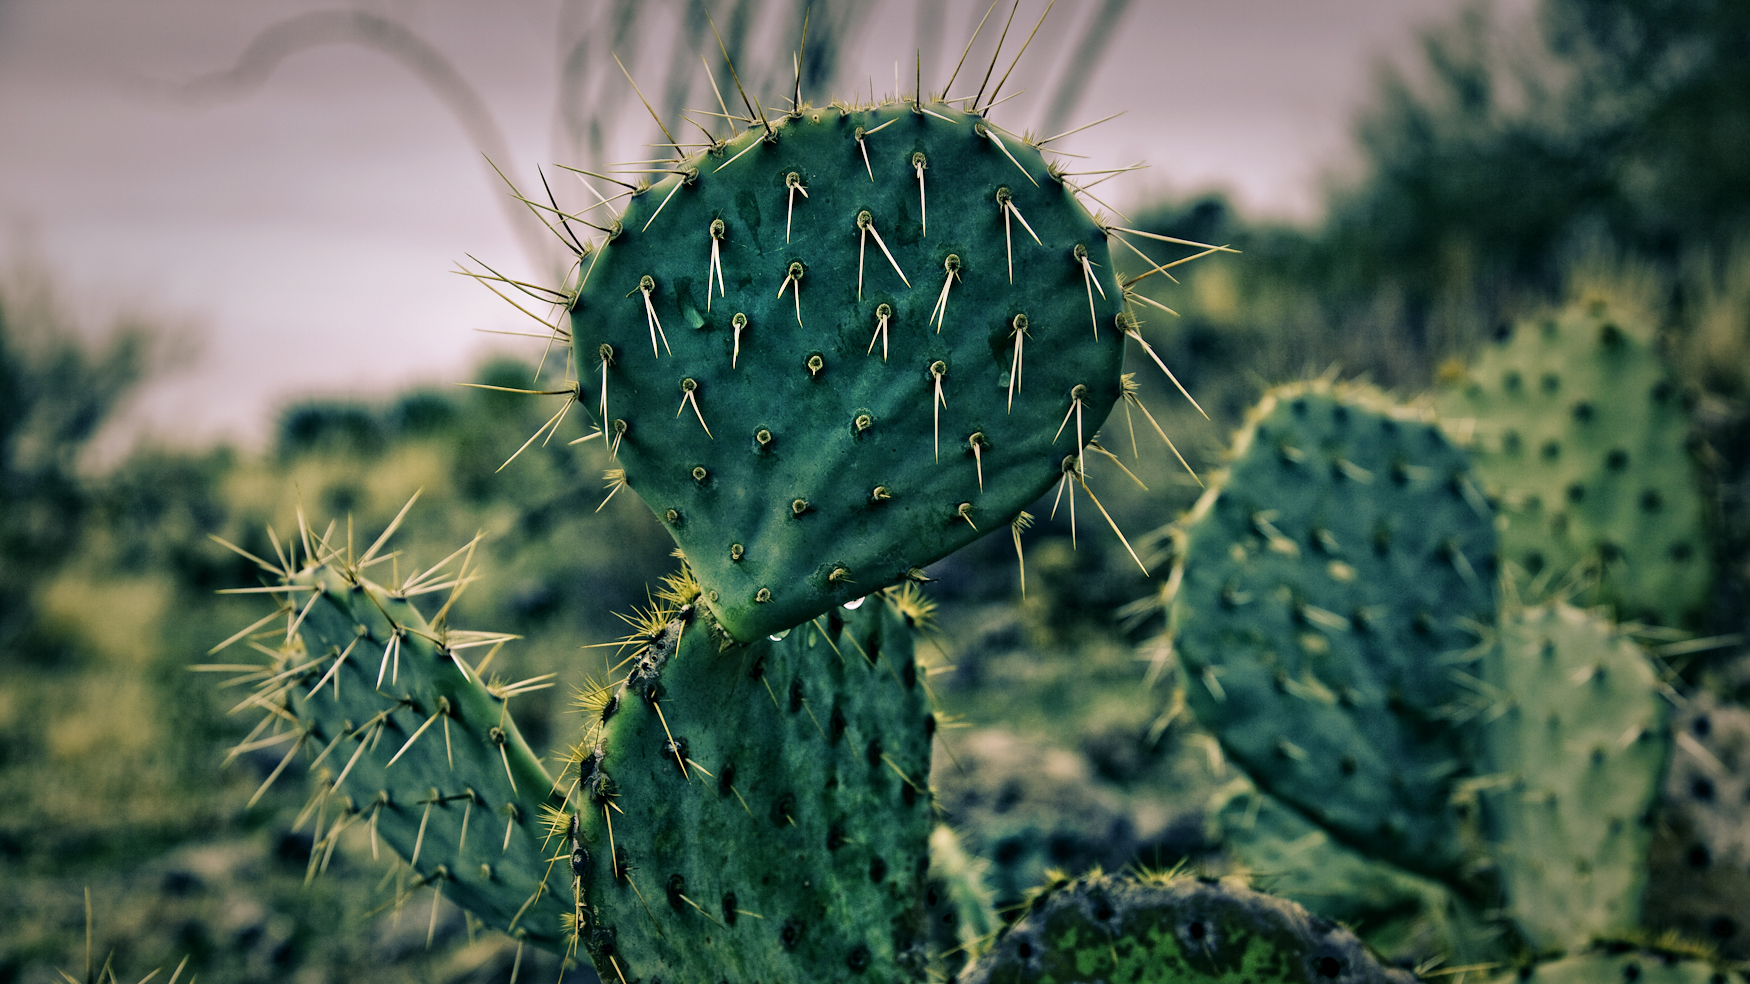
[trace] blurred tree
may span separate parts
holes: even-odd
[[[12,656],[43,652],[30,598],[37,584],[77,549],[82,520],[92,501],[78,472],[79,458],[94,436],[143,378],[151,345],[146,329],[136,324],[123,324],[101,345],[89,346],[73,331],[40,273],[25,272],[0,285],[0,654]]]
[[[1413,82],[1394,70],[1382,77],[1380,101],[1362,120],[1358,135],[1369,169],[1360,185],[1335,197],[1327,241],[1355,278],[1394,281],[1426,299],[1458,280],[1554,287],[1569,246],[1599,235],[1642,255],[1673,262],[1688,247],[1725,247],[1750,218],[1750,5],[1712,0],[1546,0],[1537,11],[1535,35],[1504,33],[1481,7],[1471,7],[1454,23],[1425,36],[1423,77]]]

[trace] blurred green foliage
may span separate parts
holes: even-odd
[[[397,916],[365,917],[396,896],[365,840],[347,841],[325,878],[305,886],[310,824],[297,824],[305,793],[291,774],[250,811],[243,806],[281,754],[268,748],[220,768],[220,751],[246,730],[228,711],[245,695],[187,670],[216,642],[265,613],[263,602],[213,592],[256,582],[255,566],[207,539],[213,533],[264,557],[304,514],[367,544],[417,489],[423,495],[400,537],[400,566],[434,562],[482,530],[481,580],[462,597],[455,624],[520,633],[506,673],[557,673],[572,685],[603,669],[601,651],[580,648],[624,633],[613,614],[645,601],[645,586],[670,567],[671,541],[633,497],[618,496],[601,511],[600,450],[560,446],[584,432],[579,421],[495,472],[556,407],[530,397],[452,387],[415,389],[383,399],[313,400],[286,408],[271,448],[178,450],[142,444],[110,468],[82,465],[91,442],[151,366],[152,329],[125,324],[100,343],[85,342],[42,282],[0,285],[0,885],[0,982],[49,980],[50,968],[83,966],[83,885],[93,889],[96,962],[113,946],[118,968],[172,967],[186,953],[205,980],[505,980],[516,948],[445,907],[428,950],[426,897]],[[1183,287],[1149,287],[1180,319],[1153,312],[1143,331],[1215,420],[1204,423],[1156,374],[1138,373],[1146,400],[1198,469],[1212,468],[1227,433],[1265,385],[1338,369],[1415,395],[1503,325],[1564,295],[1608,291],[1646,306],[1697,408],[1693,449],[1703,465],[1720,572],[1706,629],[1721,634],[1750,628],[1750,97],[1750,6],[1706,0],[1544,0],[1533,32],[1509,30],[1475,7],[1430,34],[1416,72],[1385,76],[1358,132],[1365,173],[1331,195],[1328,219],[1312,229],[1250,223],[1217,198],[1157,206],[1136,227],[1245,250],[1183,268]],[[1129,648],[1154,627],[1115,623],[1113,613],[1153,589],[1084,506],[1072,550],[1066,512],[1044,504],[1028,546],[1027,595],[1019,604],[1014,546],[999,533],[937,565],[943,648],[955,668],[932,681],[955,723],[1006,727],[1088,758],[1088,781],[1127,795],[1160,777],[1196,771],[1170,754],[1203,755],[1163,677],[1139,688],[1150,663]],[[1134,542],[1190,504],[1198,488],[1137,423],[1147,492],[1096,465],[1097,491]],[[537,750],[559,748],[569,735],[568,687],[518,698],[517,720]],[[1728,650],[1698,659],[1684,671],[1742,701],[1750,681]],[[502,360],[478,369],[479,382],[530,387],[533,366]],[[1104,443],[1130,459],[1130,435],[1116,410]],[[555,961],[529,953],[524,979],[554,979]],[[1194,800],[1222,775],[1213,757]]]

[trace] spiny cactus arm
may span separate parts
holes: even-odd
[[[1329,921],[1312,916],[1299,906],[1228,882],[1181,877],[1135,881],[1098,875],[1052,886],[1024,918],[1008,929],[991,949],[959,978],[965,984],[1066,984],[1070,982],[1125,981],[1140,984],[1188,984],[1207,981],[1298,982],[1305,984],[1408,984],[1415,979],[1405,971],[1382,967],[1353,934]]]
[[[917,980],[926,965],[922,903],[932,811],[927,782],[933,726],[908,630],[900,616],[877,595],[850,612],[840,608],[770,639],[734,644],[696,601],[694,585],[650,619],[618,686],[600,691],[594,703],[597,726],[579,749],[577,784],[579,941],[605,980],[837,980],[854,976],[873,981]]]
[[[1485,779],[1479,780],[1490,849],[1503,878],[1510,915],[1535,949],[1572,951],[1596,939],[1632,932],[1638,927],[1651,833],[1649,822],[1671,747],[1663,685],[1645,653],[1605,618],[1561,603],[1504,612],[1497,641],[1484,659],[1482,681],[1499,702],[1486,713],[1481,741]]]
[[[428,621],[413,599],[443,598],[466,578],[432,571],[391,588],[366,577],[368,564],[351,561],[305,530],[311,553],[295,573],[265,565],[285,576],[278,590],[289,598],[284,627],[271,627],[269,645],[256,645],[272,662],[251,674],[260,680],[248,703],[265,709],[274,732],[296,735],[276,777],[301,754],[317,784],[311,814],[333,818],[324,831],[319,818],[312,871],[326,864],[344,830],[362,824],[370,830],[373,853],[380,838],[408,863],[414,889],[423,887],[476,913],[489,925],[550,948],[563,949],[571,907],[561,840],[550,835],[546,818],[563,804],[546,772],[507,713],[506,700],[542,681],[505,685],[483,683],[470,658],[511,637],[450,629],[444,616]]]
[[[1458,685],[1454,673],[1475,661],[1476,626],[1492,622],[1495,536],[1490,509],[1469,482],[1467,460],[1424,414],[1400,408],[1370,388],[1319,381],[1271,391],[1235,440],[1232,463],[1183,522],[1169,623],[1192,709],[1262,788],[1289,803],[1347,843],[1415,871],[1449,878],[1462,860],[1461,822],[1449,801],[1450,785],[1470,757],[1455,723],[1471,693]]]

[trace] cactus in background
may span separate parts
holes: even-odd
[[[1603,984],[1610,981],[1631,984],[1744,984],[1746,979],[1741,973],[1724,970],[1692,953],[1646,952],[1625,946],[1611,946],[1600,952],[1592,952],[1538,964],[1527,965],[1517,971],[1495,978],[1495,984],[1518,984],[1523,981],[1541,984]]]
[[[1648,822],[1671,747],[1665,706],[1672,693],[1647,655],[1607,618],[1558,601],[1499,609],[1494,595],[1491,514],[1466,476],[1465,456],[1446,442],[1432,419],[1362,405],[1323,382],[1271,392],[1236,441],[1233,465],[1176,530],[1179,565],[1169,621],[1192,708],[1270,798],[1235,783],[1238,799],[1218,797],[1209,808],[1229,856],[1326,914],[1354,918],[1373,892],[1405,894],[1431,918],[1407,924],[1426,941],[1431,926],[1452,955],[1472,959],[1490,935],[1473,915],[1481,908],[1507,918],[1530,953],[1577,953],[1596,940],[1639,933],[1652,831]],[[1331,735],[1364,735],[1366,746],[1392,751],[1398,741],[1421,757],[1420,786],[1381,791],[1378,779],[1362,792],[1396,804],[1424,825],[1423,857],[1407,856],[1400,841],[1362,837],[1348,786],[1321,764],[1333,753],[1356,747],[1357,738],[1327,750]],[[1371,623],[1340,615],[1372,606],[1421,606],[1420,631],[1377,636],[1373,666],[1394,667],[1389,700],[1366,703],[1352,697],[1357,634]],[[1413,529],[1421,565],[1363,567],[1337,549],[1366,529],[1392,534]],[[1398,441],[1386,455],[1411,491],[1418,474],[1433,498],[1384,500],[1366,480],[1384,467],[1355,448],[1383,431]],[[1628,341],[1605,325],[1603,361],[1631,355]],[[1444,882],[1425,894],[1395,864]],[[1341,593],[1352,577],[1382,602]],[[1721,940],[1739,931],[1730,917],[1710,929]],[[1715,774],[1729,771],[1703,753],[1690,756]],[[1355,858],[1321,840],[1325,831],[1348,843]],[[1412,418],[1425,439],[1402,440]],[[1698,787],[1711,796],[1718,787],[1706,776]],[[1466,425],[1479,434],[1493,425],[1473,420]],[[1280,734],[1276,756],[1265,741]],[[1396,547],[1389,534],[1373,542]]]
[[[933,725],[903,615],[881,597],[804,623],[780,639],[736,645],[695,602],[699,588],[683,577],[674,580],[662,607],[645,619],[623,681],[585,697],[595,720],[574,761],[579,821],[573,829],[572,868],[578,878],[579,940],[606,980],[831,980],[868,972],[876,981],[917,976],[926,962],[923,900],[932,804],[927,782]]]
[[[1406,971],[1381,967],[1352,933],[1291,903],[1226,882],[1185,877],[1159,877],[1133,881],[1096,875],[1050,886],[1022,919],[1004,931],[991,950],[959,978],[966,984],[1042,984],[1091,981],[1168,982],[1231,981],[1379,984],[1408,984],[1415,979]]]
[[[324,866],[347,828],[362,824],[392,847],[413,872],[413,887],[429,886],[439,895],[470,909],[496,929],[559,950],[569,938],[570,887],[547,823],[564,806],[548,774],[523,740],[505,705],[515,694],[550,684],[538,679],[505,685],[481,679],[507,635],[451,629],[446,615],[467,581],[472,542],[436,566],[386,587],[365,576],[394,555],[381,552],[401,518],[356,560],[348,546],[304,527],[277,564],[230,547],[255,562],[277,583],[242,590],[283,596],[281,609],[233,636],[213,652],[246,639],[270,658],[266,664],[196,667],[237,674],[256,688],[244,705],[265,709],[262,723],[232,754],[291,741],[291,746],[263,790],[304,752],[317,789],[306,812],[317,819],[312,872]],[[431,595],[447,598],[433,616],[424,616],[413,600]],[[476,665],[467,656],[482,646],[495,647]]]
[[[1683,398],[1654,349],[1650,329],[1595,303],[1521,325],[1508,339],[1484,349],[1462,379],[1438,394],[1439,412],[1467,446],[1488,492],[1499,498],[1508,521],[1503,536],[1503,557],[1547,581],[1565,578],[1577,566],[1596,571],[1600,598],[1616,606],[1621,618],[1684,626],[1705,601],[1712,574],[1701,498],[1688,445],[1690,422]]]
[[[569,311],[578,380],[597,392],[579,400],[597,415],[625,484],[642,497],[674,536],[706,591],[704,602],[738,641],[760,638],[891,583],[1008,522],[1055,483],[1081,475],[1081,451],[1118,399],[1127,326],[1116,321],[1125,296],[1112,271],[1105,234],[1034,146],[946,103],[904,102],[867,106],[807,107],[664,167],[660,183],[634,193],[606,243],[580,260],[581,281]]]
[[[1705,692],[1694,697],[1673,717],[1676,750],[1665,781],[1663,803],[1656,822],[1644,915],[1652,926],[1675,929],[1718,946],[1722,954],[1738,960],[1750,960],[1750,710],[1723,702]]]
[[[1481,799],[1489,849],[1500,872],[1514,921],[1533,947],[1544,951],[1574,948],[1600,937],[1619,936],[1638,927],[1650,832],[1647,823],[1671,745],[1665,721],[1667,704],[1654,669],[1642,650],[1604,619],[1561,603],[1504,612],[1496,641],[1485,658],[1481,681],[1502,702],[1485,713],[1481,733],[1483,770],[1497,779],[1483,785]]]
[[[1449,721],[1465,694],[1451,672],[1474,662],[1472,625],[1490,621],[1495,537],[1490,510],[1470,483],[1467,461],[1428,417],[1394,407],[1368,387],[1317,382],[1280,388],[1267,394],[1235,441],[1232,462],[1184,520],[1169,617],[1192,708],[1260,787],[1289,803],[1344,841],[1416,871],[1451,877],[1461,863],[1461,821],[1449,801],[1451,785],[1471,759],[1466,737]]]

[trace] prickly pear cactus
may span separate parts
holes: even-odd
[[[292,742],[275,778],[302,756],[317,785],[312,812],[335,817],[325,832],[319,829],[314,855],[328,855],[348,827],[365,826],[405,860],[419,884],[475,913],[491,926],[553,949],[563,949],[570,935],[564,921],[571,915],[570,882],[545,822],[563,805],[543,767],[525,743],[505,706],[519,687],[484,683],[468,658],[511,636],[451,629],[445,618],[447,591],[461,578],[433,570],[388,588],[366,577],[375,549],[354,561],[304,530],[309,556],[300,564],[294,547],[289,566],[257,562],[282,583],[263,589],[287,599],[283,621],[269,618],[232,638],[234,643],[260,628],[255,647],[273,655],[262,668],[229,667],[260,679],[252,702],[270,712],[245,746]],[[428,620],[413,600],[434,595],[442,609]]]
[[[1228,882],[1183,878],[1141,882],[1098,876],[1053,886],[1022,920],[1007,929],[992,948],[959,978],[966,984],[1047,984],[1054,982],[1122,981],[1149,984],[1213,981],[1294,982],[1357,982],[1407,984],[1415,979],[1405,971],[1381,967],[1354,935],[1330,921],[1313,916],[1297,905]]]
[[[1674,716],[1675,747],[1654,836],[1644,914],[1649,926],[1674,930],[1717,946],[1722,955],[1737,960],[1750,960],[1750,711],[1702,692]]]
[[[633,195],[609,242],[583,258],[570,323],[582,402],[595,413],[627,486],[641,496],[680,544],[720,625],[740,642],[753,641],[892,583],[1008,522],[1068,472],[1079,473],[1081,449],[1118,399],[1125,330],[1114,322],[1124,299],[1108,257],[1106,235],[1029,144],[945,102],[868,107],[807,107],[674,164],[656,185]]]
[[[1652,346],[1651,330],[1596,303],[1521,324],[1505,341],[1484,348],[1466,374],[1438,397],[1441,417],[1468,448],[1487,491],[1500,499],[1507,520],[1502,555],[1531,574],[1560,581],[1577,567],[1597,572],[1600,600],[1616,606],[1619,617],[1680,626],[1704,603],[1712,575],[1695,464],[1688,451],[1689,419],[1681,394]]]
[[[1232,462],[1183,522],[1169,623],[1192,709],[1261,787],[1291,804],[1342,840],[1418,872],[1449,875],[1460,861],[1460,821],[1448,799],[1451,785],[1470,759],[1465,737],[1450,721],[1464,692],[1453,674],[1474,662],[1472,625],[1492,622],[1495,534],[1488,505],[1471,485],[1467,460],[1425,416],[1394,406],[1370,388],[1317,382],[1280,388],[1267,395],[1236,439]]]
[[[1603,950],[1527,966],[1495,979],[1495,984],[1518,984],[1523,981],[1541,984],[1710,984],[1744,984],[1745,978],[1741,973],[1725,970],[1696,957],[1662,952],[1645,952],[1629,947],[1611,947]]]
[[[649,624],[620,685],[593,697],[599,728],[579,749],[576,783],[579,817],[571,863],[576,874],[579,942],[605,980],[909,980],[921,977],[927,960],[923,899],[933,813],[928,778],[933,725],[905,621],[880,597],[803,622],[779,639],[735,644],[694,601],[698,587],[687,585]]]
[[[1481,796],[1491,853],[1501,873],[1509,911],[1524,936],[1538,950],[1573,950],[1601,937],[1619,936],[1638,927],[1650,833],[1648,822],[1670,749],[1666,703],[1655,672],[1644,652],[1604,618],[1561,603],[1503,612],[1498,641],[1485,658],[1481,679],[1501,703],[1485,712],[1482,733],[1483,771],[1497,778]]]

